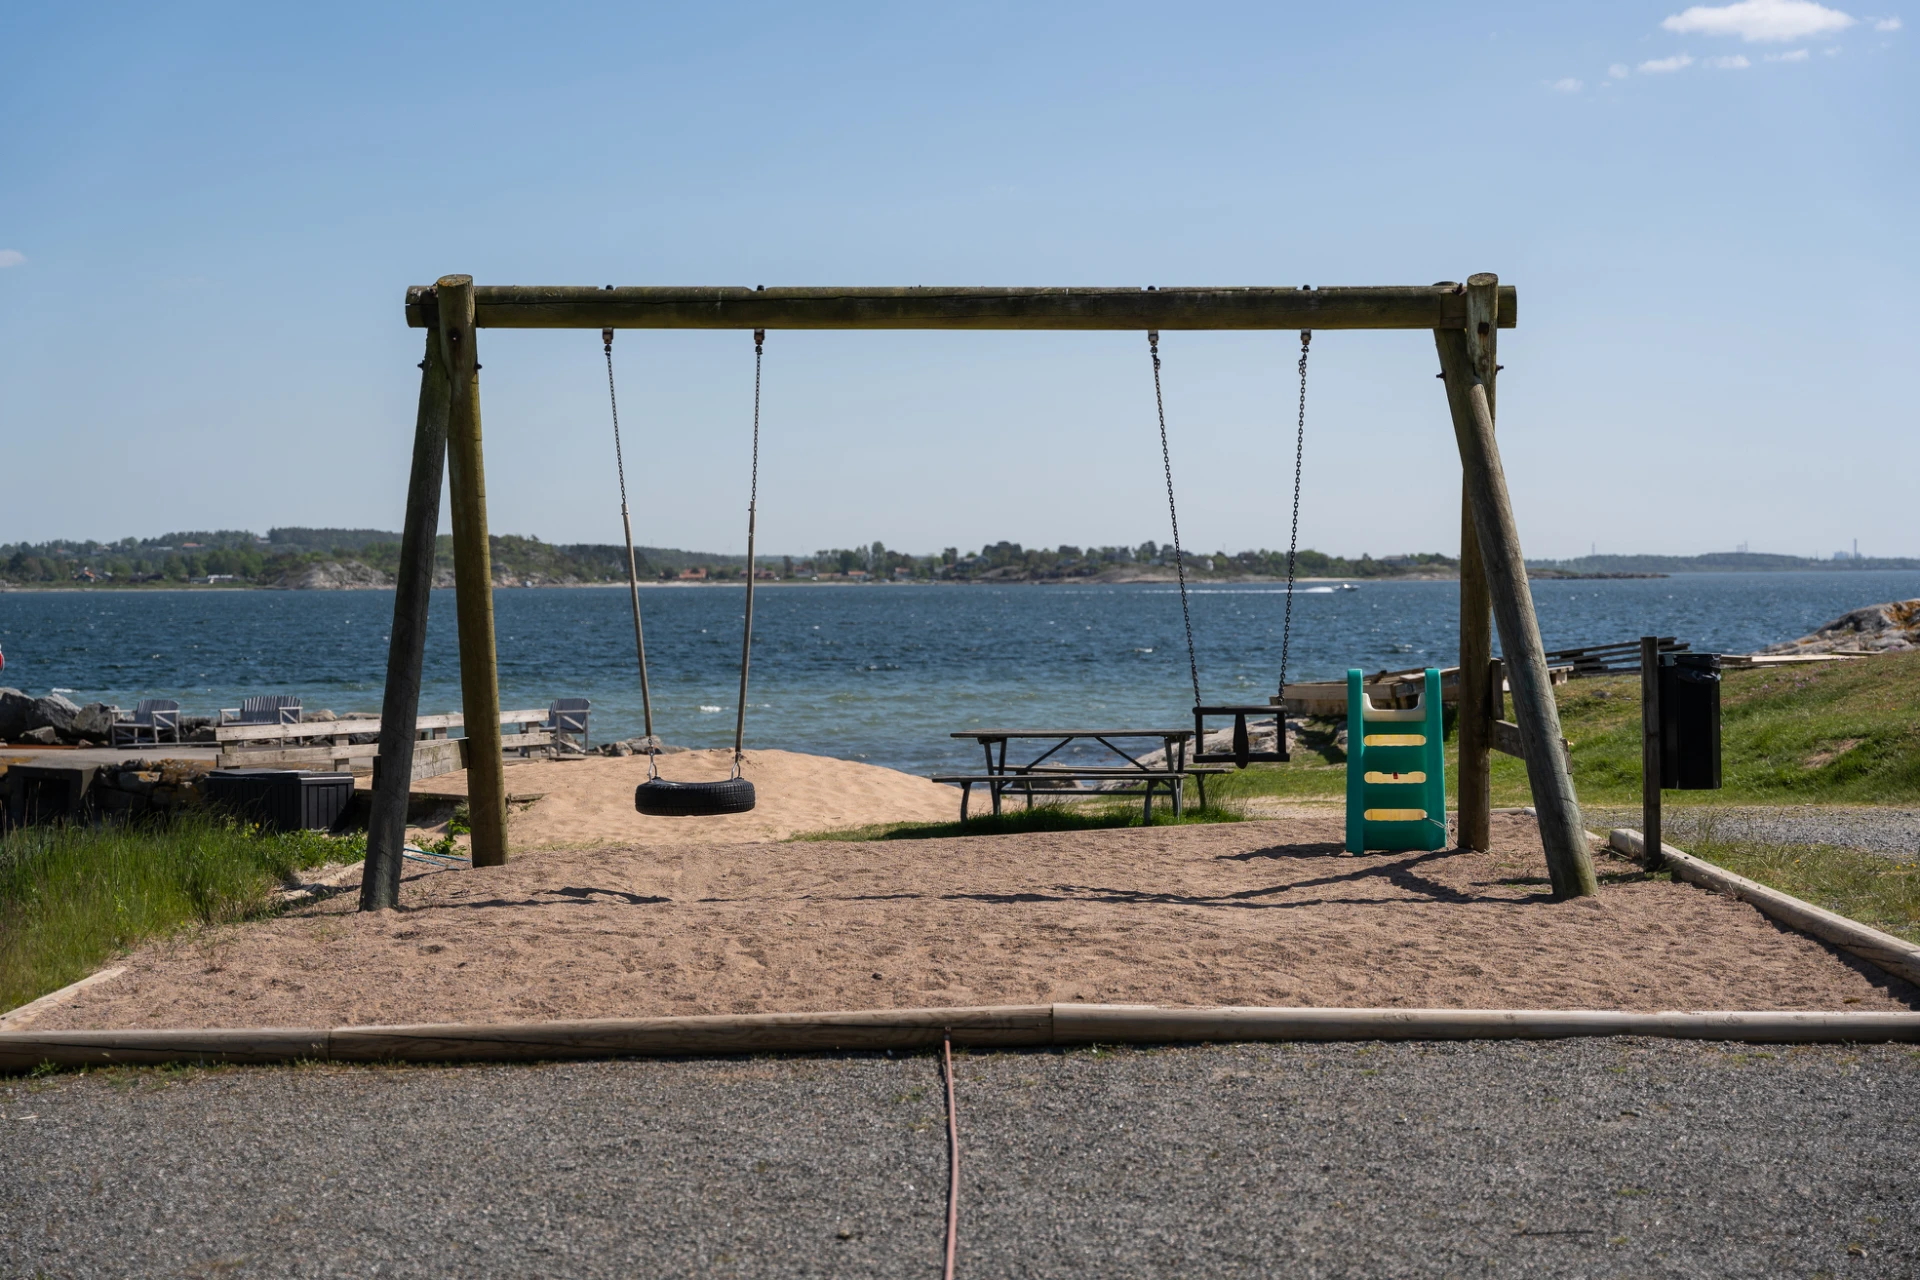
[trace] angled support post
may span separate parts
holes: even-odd
[[[1560,749],[1561,729],[1494,430],[1492,410],[1465,331],[1437,330],[1436,340],[1493,612],[1501,643],[1550,880],[1556,898],[1584,896],[1598,892],[1581,814],[1566,759]],[[1474,283],[1495,284],[1494,276],[1474,277]]]
[[[1459,764],[1457,772],[1457,841],[1461,848],[1487,851],[1491,840],[1491,794],[1492,692],[1489,687],[1493,629],[1490,596],[1474,518],[1470,484],[1463,475],[1461,514],[1459,657],[1460,670],[1457,721]],[[1490,415],[1495,407],[1499,289],[1496,276],[1474,275],[1466,286],[1467,310],[1466,344],[1477,376],[1485,387]]]
[[[468,743],[468,790],[473,866],[497,866],[507,862],[505,786],[479,396],[472,279],[467,275],[442,277],[435,288],[443,356],[449,375],[448,454],[463,712]]]
[[[360,911],[397,908],[429,605],[447,444],[449,385],[437,326],[427,330],[414,444],[398,573],[379,741],[380,780],[374,791],[360,897]]]

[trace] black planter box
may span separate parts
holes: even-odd
[[[4,779],[5,801],[0,806],[0,830],[10,826],[81,820],[87,815],[91,791],[98,767],[93,765],[15,764],[7,772]]]
[[[205,782],[207,799],[212,805],[276,831],[335,829],[344,822],[353,794],[353,774],[258,768],[240,768],[210,771]]]

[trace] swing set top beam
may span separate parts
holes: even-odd
[[[474,286],[474,322],[478,327],[557,329],[728,329],[1189,330],[1388,329],[1461,330],[1468,324],[1467,287],[1461,283],[1411,287],[951,288],[936,287],[782,288],[700,287]],[[413,286],[406,293],[406,313],[410,327],[430,327],[438,316],[436,286]],[[1498,287],[1498,327],[1514,327],[1518,306],[1513,286]]]

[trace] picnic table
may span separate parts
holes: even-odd
[[[953,732],[952,738],[974,740],[984,749],[985,773],[934,776],[936,782],[956,784],[961,788],[961,821],[966,821],[973,784],[987,786],[995,816],[1001,814],[1003,794],[1010,790],[1023,795],[1030,810],[1036,792],[1053,795],[1068,794],[1141,795],[1144,812],[1150,819],[1154,794],[1166,790],[1176,817],[1182,812],[1184,784],[1189,777],[1197,782],[1204,807],[1206,776],[1231,771],[1226,768],[1191,765],[1186,758],[1195,732],[1188,728],[1126,728],[1118,729],[980,729]],[[1088,766],[1057,758],[1075,743],[1096,743],[1124,763]],[[1030,759],[1008,761],[1009,743],[1030,743],[1039,752]],[[1142,761],[1152,748],[1143,745],[1125,746],[1120,744],[1157,742],[1162,753],[1159,765]]]

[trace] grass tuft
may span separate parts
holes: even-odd
[[[330,862],[353,862],[364,858],[364,836],[334,838],[316,832],[270,833],[228,820],[193,815],[169,824],[25,827],[0,836],[0,1010],[10,1009],[87,975],[120,950],[186,926],[222,923],[270,914],[274,908],[273,890],[296,871]]]
[[[1685,845],[1688,852],[1725,869],[1805,901],[1915,943],[1920,943],[1920,864],[1856,850],[1820,845],[1799,845],[1718,838],[1710,822]]]

